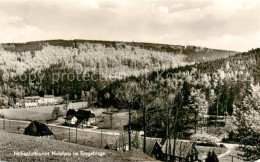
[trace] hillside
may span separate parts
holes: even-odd
[[[53,94],[57,96],[68,94],[70,99],[82,99],[82,91],[86,92],[92,90],[94,94],[105,86],[117,79],[121,79],[130,76],[138,76],[163,69],[182,67],[186,65],[213,60],[220,58],[226,58],[237,53],[236,52],[211,49],[201,47],[173,45],[128,42],[95,41],[81,40],[51,40],[45,41],[22,43],[9,43],[0,45],[0,94],[0,105],[9,106],[13,106],[17,101],[25,96],[36,95]],[[73,80],[67,78],[72,78]]]
[[[0,130],[0,146],[1,144],[0,153],[0,159],[6,161],[77,161],[81,162],[86,161],[153,161],[155,160],[145,155],[140,154],[142,153],[132,152],[108,151],[109,150],[90,148],[92,147],[83,146],[51,139],[45,138],[35,137],[17,134],[9,133]],[[80,153],[80,151],[87,153],[91,153],[95,152],[100,154],[98,155],[106,154],[102,156],[95,155],[93,156],[88,156],[87,154],[83,155],[75,156],[77,155],[71,156],[65,156],[61,155],[51,156],[14,156],[14,152],[22,152],[29,152],[33,153],[34,151],[38,153],[50,153],[53,151],[57,153],[59,152],[63,152],[67,153],[76,152]]]
[[[260,91],[259,85],[260,63],[260,53],[259,48],[251,51],[227,58],[188,66],[151,73],[147,76],[134,77],[130,77],[126,80],[122,80],[114,82],[107,86],[98,93],[99,103],[102,107],[111,106],[122,108],[133,105],[133,109],[141,110],[146,106],[148,117],[147,122],[149,123],[148,136],[156,136],[160,137],[165,136],[167,120],[166,111],[168,108],[174,112],[179,107],[185,117],[181,127],[184,130],[186,125],[188,129],[195,127],[196,117],[201,118],[205,115],[211,115],[228,116],[230,120],[228,120],[229,124],[221,122],[216,125],[223,127],[226,131],[230,132],[236,125],[230,119],[240,122],[245,121],[236,119],[238,113],[248,113],[244,124],[249,125],[253,122],[255,129],[259,130],[257,116],[260,115],[259,109]],[[187,138],[188,134],[182,134],[179,138]],[[131,98],[140,98],[137,102],[133,102]],[[213,126],[216,124],[213,120],[208,126]],[[110,94],[110,99],[106,98],[106,94]],[[255,117],[250,120],[251,114]],[[141,117],[136,123],[142,121]],[[188,115],[191,118],[186,118]]]
[[[210,49],[202,47],[173,45],[157,44],[146,43],[126,42],[92,41],[84,40],[51,40],[49,41],[45,41],[22,43],[9,43],[0,45],[0,69],[3,70],[5,78],[8,76],[19,75],[28,69],[29,70],[33,69],[35,71],[50,67],[50,65],[55,64],[63,63],[64,67],[73,68],[78,72],[89,71],[98,71],[103,73],[103,76],[114,78],[114,77],[119,78],[123,76],[137,75],[151,71],[162,69],[173,68],[190,64],[196,62],[200,62],[223,58],[236,54],[238,52]]]

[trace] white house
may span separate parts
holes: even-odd
[[[40,98],[38,102],[39,105],[54,105],[56,103],[56,99],[55,99],[54,95],[44,95],[44,97]]]
[[[24,100],[25,104],[25,108],[37,107],[38,106],[38,102],[40,98],[39,96],[32,96],[28,97],[25,97]]]
[[[44,101],[47,103],[51,104],[55,104],[56,101],[54,95],[44,95]]]

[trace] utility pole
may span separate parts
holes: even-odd
[[[68,110],[68,106],[69,102],[68,104],[69,94],[66,94],[66,113]]]
[[[76,128],[76,145],[77,143],[77,126]]]
[[[144,135],[143,149],[143,153],[146,153],[146,109],[144,104],[143,106],[143,121]]]
[[[226,107],[224,115],[225,119],[225,126],[226,124],[226,117],[228,113],[227,112],[227,103],[226,105],[225,109]]]
[[[82,96],[81,94],[82,102],[82,110],[84,106],[84,102],[86,98],[85,93],[86,92],[82,91]]]
[[[197,132],[197,111],[195,114],[195,135]]]
[[[129,118],[128,129],[129,139],[128,137],[129,141],[129,151],[131,151],[131,109],[129,105]],[[133,100],[132,102],[132,108],[133,106]]]
[[[110,118],[110,122],[111,128],[112,130],[113,122],[113,113],[111,111]]]
[[[217,127],[217,123],[218,115],[218,99],[217,101],[217,109],[215,122],[215,129]]]
[[[203,132],[202,121],[201,117],[200,119],[201,131],[201,135]]]
[[[69,125],[69,143],[70,141],[70,123]]]
[[[224,114],[225,122],[225,127],[226,125],[226,119],[227,117],[226,116],[228,115],[227,110],[227,103],[226,105],[226,109]],[[226,134],[226,130],[225,133],[225,137],[224,137],[225,139],[227,135]]]
[[[166,146],[166,157],[167,155],[166,161],[170,160],[167,158],[170,157],[171,149],[171,141],[169,133],[170,129],[169,114],[169,108],[167,105],[167,134],[166,143],[167,141]]]
[[[101,144],[100,148],[102,148],[102,128],[101,131]]]
[[[3,130],[5,130],[5,119],[4,117],[3,124]]]

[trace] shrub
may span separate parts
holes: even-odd
[[[222,148],[226,148],[224,144],[220,144],[221,149]]]
[[[214,147],[218,147],[218,145],[214,143],[209,142],[205,142],[203,143],[196,143],[197,146],[203,146]]]

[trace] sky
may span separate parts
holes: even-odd
[[[246,51],[253,48],[260,47],[260,0],[0,0],[0,43],[23,42],[42,40],[59,39],[74,39],[103,40],[159,43],[179,45],[194,45],[218,49],[222,49],[238,51]]]

